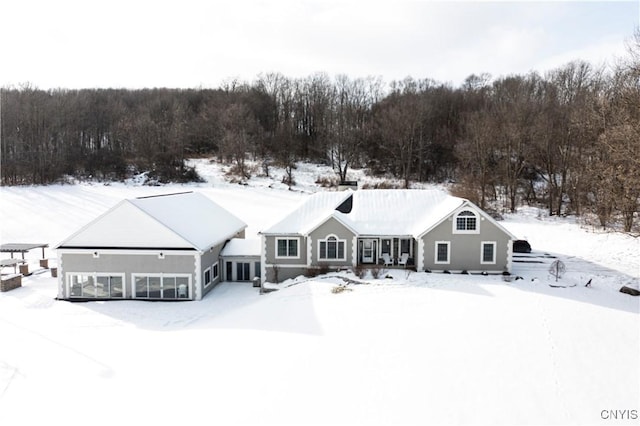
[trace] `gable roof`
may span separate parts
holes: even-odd
[[[441,190],[390,190],[369,190],[330,192],[320,192],[312,195],[300,206],[280,221],[261,233],[266,234],[293,234],[306,235],[331,217],[335,218],[359,235],[384,236],[408,236],[419,237],[465,204],[472,205],[468,200],[452,196]],[[347,212],[335,210],[352,196],[351,210]]]
[[[228,239],[244,229],[247,225],[239,219],[202,194],[191,192],[124,200],[59,244],[58,248],[72,247],[161,248],[171,248],[194,249],[203,251]]]
[[[266,234],[305,234],[307,233],[333,215],[335,209],[351,195],[354,191],[348,190],[346,191],[330,192],[326,191],[314,193],[300,204],[299,206],[281,220],[262,232]]]

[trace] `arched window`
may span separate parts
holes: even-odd
[[[470,210],[464,210],[457,214],[454,218],[454,233],[479,233],[479,219],[478,214]]]
[[[334,235],[329,235],[323,240],[318,240],[318,259],[323,260],[346,260],[345,251],[346,240],[340,240]]]

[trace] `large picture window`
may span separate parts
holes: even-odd
[[[326,239],[317,241],[319,247],[318,251],[319,255],[318,256],[319,260],[346,260],[345,252],[346,240],[340,240],[334,235],[329,235]]]
[[[457,214],[454,218],[454,233],[479,233],[479,220],[478,215],[474,212],[470,210],[464,210]]]
[[[446,241],[437,241],[435,244],[435,264],[450,264],[450,242]]]
[[[298,238],[276,238],[276,258],[299,258],[299,242]]]
[[[69,285],[69,295],[72,299],[74,297],[83,298],[124,298],[124,274],[77,274],[69,273],[67,277]]]
[[[189,298],[189,275],[167,275],[161,274],[159,275],[133,275],[134,289],[134,297],[141,299],[174,299]]]

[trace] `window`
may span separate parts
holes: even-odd
[[[276,258],[299,258],[298,245],[298,238],[276,238]]]
[[[250,274],[250,263],[246,262],[236,262],[236,280],[239,281],[248,281],[251,279]]]
[[[261,277],[261,262],[255,262],[254,265],[255,273],[255,277]]]
[[[204,285],[205,287],[211,284],[211,268],[207,268],[204,272],[204,278],[203,276]]]
[[[216,280],[218,278],[219,274],[219,263],[217,262],[213,265],[212,266],[212,280]]]
[[[435,243],[435,264],[450,264],[450,242],[446,241],[439,241]]]
[[[123,287],[124,281],[124,275],[108,274],[88,274],[68,274],[69,292],[69,297],[94,298],[124,298],[124,293]]]
[[[345,240],[338,240],[336,236],[332,235],[323,240],[318,241],[319,248],[318,253],[319,253],[318,258],[321,260],[346,260],[345,251]]]
[[[402,254],[406,253],[411,255],[412,253],[412,248],[411,246],[412,240],[408,239],[401,239],[400,242],[400,254]]]
[[[134,290],[134,298],[143,299],[177,299],[189,297],[189,277],[186,275],[166,275],[162,274],[156,275],[137,275],[133,274]]]
[[[478,222],[478,218],[477,214],[469,210],[465,210],[458,213],[454,218],[454,233],[479,233]]]
[[[482,242],[481,247],[481,264],[496,264],[496,242]]]

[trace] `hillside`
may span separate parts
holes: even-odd
[[[528,238],[535,251],[514,266],[514,274],[522,278],[508,282],[501,277],[392,272],[385,279],[359,278],[347,273],[291,280],[276,286],[280,290],[262,296],[249,284],[223,283],[200,302],[154,303],[133,301],[74,303],[55,301],[56,280],[43,271],[25,279],[20,289],[0,294],[0,424],[17,425],[57,423],[107,425],[118,423],[207,425],[216,424],[601,424],[612,410],[634,410],[640,415],[640,299],[617,292],[621,285],[637,286],[640,278],[640,240],[629,236],[586,229],[571,218],[549,218],[535,209],[521,209],[517,214],[507,215],[502,223],[516,235]],[[152,187],[135,184],[92,184],[0,188],[1,242],[46,242],[52,246],[123,198],[186,190],[202,191],[250,224],[247,235],[254,235],[319,188],[315,182],[323,170],[301,164],[296,174],[297,186],[289,191],[275,169],[273,179],[257,178],[244,185],[226,183],[219,168],[202,161],[196,165],[206,183]],[[546,270],[553,259],[561,259],[568,268],[558,285]],[[606,424],[635,424],[629,411],[626,417]],[[350,281],[341,294],[331,290]]]

